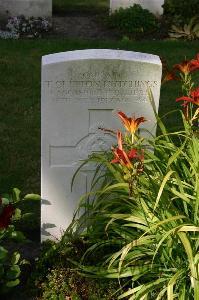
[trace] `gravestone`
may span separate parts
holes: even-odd
[[[24,15],[26,17],[42,17],[51,18],[52,16],[52,0],[0,0],[0,17],[1,19],[5,19],[9,18],[7,17]]]
[[[147,9],[153,13],[154,14],[158,16],[163,14],[163,10],[162,5],[164,4],[164,0],[110,0],[110,13],[112,13],[122,7],[123,8],[127,8],[134,5],[135,4],[139,4],[143,7],[141,8]]]
[[[42,202],[41,219],[42,240],[59,237],[62,232],[70,223],[80,197],[90,189],[90,176],[89,170],[82,170],[78,175],[71,193],[71,180],[80,163],[79,161],[88,157],[93,151],[104,150],[117,142],[109,133],[98,129],[101,127],[116,130],[123,127],[117,115],[117,111],[121,110],[129,115],[144,116],[149,121],[145,123],[146,128],[155,134],[155,118],[147,94],[147,86],[152,89],[157,109],[158,109],[162,67],[159,57],[154,55],[120,50],[90,49],[92,50],[80,50],[54,54],[43,56],[42,61],[41,137],[42,138],[41,171]]]

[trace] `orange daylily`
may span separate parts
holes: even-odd
[[[199,69],[199,54],[197,54],[196,57],[196,59],[193,59],[189,61],[186,60],[184,61],[180,64],[178,64],[174,65],[174,70],[179,70],[181,73],[188,74],[191,72],[196,71],[194,70]]]
[[[191,91],[190,93],[190,97],[186,96],[181,97],[176,99],[177,103],[179,101],[184,101],[183,106],[189,105],[188,104],[188,102],[195,104],[199,106],[199,87],[197,87],[197,88]]]
[[[123,150],[123,143],[122,138],[122,134],[118,129],[117,133],[117,137],[118,147],[120,150]]]
[[[181,73],[188,74],[191,72],[191,66],[190,61],[185,60],[185,61],[182,62],[182,63],[174,65],[174,70],[179,70]]]
[[[192,71],[194,71],[198,69],[199,69],[199,52],[196,56],[196,58],[191,60],[190,63]]]
[[[134,118],[135,117],[130,118],[132,117],[127,117],[126,114],[121,111],[119,111],[118,114],[122,122],[127,130],[128,131],[132,134],[136,134],[135,133],[141,123],[147,121],[144,117]]]
[[[179,80],[179,78],[172,70],[171,72],[167,72],[165,76],[162,81],[162,85],[163,84],[168,81],[173,80]]]
[[[141,161],[143,161],[144,157],[142,152],[142,155],[139,155],[137,150],[136,149],[132,149],[128,152],[126,152],[123,148],[122,137],[122,133],[119,131],[117,132],[118,148],[111,147],[115,157],[114,158],[111,162],[112,163],[118,163],[122,166],[126,166],[128,169],[132,169],[133,168],[132,159],[137,159]]]
[[[123,150],[121,150],[118,148],[112,148],[112,150],[114,154],[115,157],[114,158],[111,162],[112,163],[118,163],[123,166],[125,166],[129,169],[132,169],[133,167],[133,166],[130,159],[134,158],[131,156]],[[136,151],[135,148],[134,150]]]

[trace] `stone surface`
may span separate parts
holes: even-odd
[[[30,16],[37,17],[44,17],[51,18],[52,16],[52,0],[0,0],[0,18],[3,19],[7,18],[11,16],[16,16],[23,15],[26,17],[32,17]]]
[[[75,181],[72,193],[71,190],[71,180],[79,165],[79,160],[85,159],[91,152],[110,147],[115,141],[115,137],[97,128],[110,128],[116,130],[122,126],[117,116],[117,111],[121,110],[130,115],[145,116],[149,121],[145,123],[146,128],[155,134],[155,119],[146,92],[147,86],[151,86],[155,99],[156,105],[158,109],[162,66],[159,57],[154,55],[118,50],[91,49],[66,52],[44,56],[42,60],[42,87],[41,116],[42,152],[41,157],[42,167],[41,171],[42,175],[42,200],[42,239],[58,237],[70,223],[75,209],[81,195],[90,190],[90,170],[85,169],[80,172]]]
[[[123,8],[127,8],[134,5],[135,4],[139,4],[145,9],[147,9],[156,15],[162,15],[163,11],[162,5],[164,4],[164,0],[110,0],[110,11],[111,13],[117,10],[121,7]]]

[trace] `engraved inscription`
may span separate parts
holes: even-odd
[[[89,72],[85,72],[75,80],[73,76],[68,80],[67,79],[52,81],[53,80],[48,80],[44,82],[44,89],[46,89],[46,93],[50,93],[53,94],[53,100],[57,101],[76,102],[82,101],[86,102],[99,103],[114,103],[143,102],[147,102],[147,89],[149,86],[152,90],[158,86],[158,82],[154,80],[155,81],[145,80],[119,80],[122,76],[115,73],[114,80],[109,80],[108,76],[103,75],[106,79],[100,77],[98,73],[94,74]],[[93,74],[94,80],[92,77]]]

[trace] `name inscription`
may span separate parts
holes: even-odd
[[[158,81],[142,80],[77,80],[69,79],[71,80],[44,81],[44,88],[46,92],[52,94],[55,101],[64,101],[71,102],[84,100],[90,102],[90,101],[99,103],[118,102],[127,102],[131,101],[136,102],[147,102],[147,89],[149,88],[153,89],[158,86]]]

